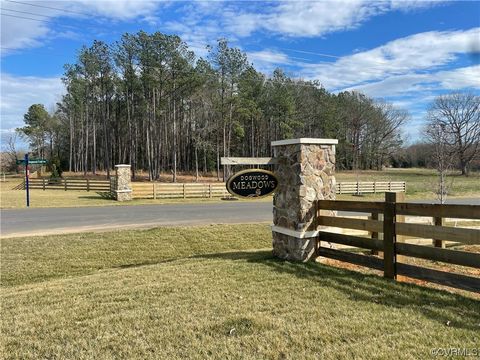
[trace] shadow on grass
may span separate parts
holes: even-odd
[[[174,262],[182,259],[184,258],[169,258],[171,259],[157,260],[126,264],[113,265],[109,268],[116,269],[121,269],[140,268],[145,266],[149,266],[162,264]]]
[[[77,198],[86,199],[93,199],[98,200],[102,199],[105,200],[110,201],[114,200],[114,196],[113,193],[109,192],[96,192],[97,196],[90,195],[86,196],[80,196]]]
[[[447,326],[472,330],[480,330],[480,301],[444,291],[411,284],[395,282],[376,275],[371,275],[312,262],[302,263],[283,261],[273,257],[271,251],[241,252],[235,252],[201,255],[194,258],[219,259],[238,261],[243,261],[262,264],[277,272],[289,274],[299,278],[311,280],[313,285],[331,288],[341,292],[350,299],[361,302],[369,302],[384,306],[398,308],[407,308],[418,313],[418,317],[427,317]]]

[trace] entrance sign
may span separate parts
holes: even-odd
[[[226,186],[229,193],[235,196],[246,198],[258,198],[267,196],[274,192],[278,185],[278,180],[272,172],[261,169],[249,169],[233,174],[228,180]]]

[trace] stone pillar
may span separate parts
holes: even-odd
[[[279,185],[275,193],[273,201],[273,254],[282,259],[297,261],[307,261],[315,256],[315,251],[317,247],[317,229],[315,200],[334,200],[336,195],[336,183],[334,174],[335,166],[335,144],[339,144],[337,139],[298,138],[298,139],[275,141],[271,143],[274,150],[274,156],[276,160],[275,173],[279,181]]]
[[[117,201],[128,201],[132,200],[131,175],[131,165],[121,164],[115,166],[116,173],[115,190],[114,188],[115,197]]]

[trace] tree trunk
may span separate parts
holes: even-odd
[[[199,178],[199,174],[198,157],[198,149],[196,144],[194,148],[195,156],[195,161],[196,177],[196,182],[198,182]]]
[[[172,133],[173,139],[173,182],[176,183],[177,179],[177,153],[176,132],[176,105],[175,96],[173,99],[173,135]],[[175,88],[175,83],[174,85],[174,90]]]

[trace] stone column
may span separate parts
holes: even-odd
[[[279,185],[275,193],[273,201],[273,254],[282,259],[297,261],[307,261],[315,256],[315,251],[317,247],[317,229],[315,201],[324,199],[331,200],[335,199],[336,193],[336,183],[334,174],[335,166],[335,144],[339,144],[337,139],[301,138],[297,139],[276,141],[272,142],[276,162],[275,173],[279,181]]]
[[[115,190],[114,188],[115,197],[117,201],[128,201],[132,200],[131,175],[131,165],[121,164],[115,166],[116,173]]]

